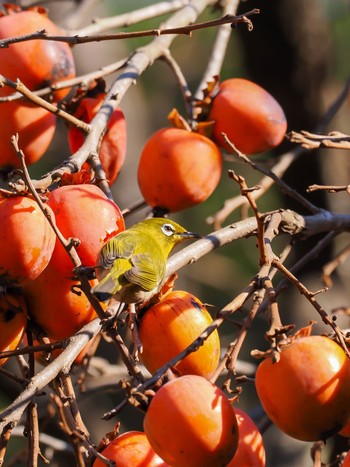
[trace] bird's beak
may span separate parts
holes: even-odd
[[[179,235],[185,239],[190,238],[203,238],[203,236],[197,233],[187,231]]]

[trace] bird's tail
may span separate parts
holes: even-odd
[[[114,295],[115,291],[115,282],[111,276],[110,274],[107,274],[98,284],[93,287],[92,287],[91,291],[96,297],[99,301],[104,302],[108,300]]]

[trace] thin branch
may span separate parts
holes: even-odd
[[[232,15],[227,15],[221,18],[198,23],[194,23],[186,26],[170,27],[166,27],[156,29],[131,32],[120,32],[113,34],[100,34],[84,36],[80,36],[76,35],[72,36],[55,35],[47,34],[45,29],[32,33],[0,40],[0,49],[7,48],[12,44],[34,40],[48,40],[67,43],[72,46],[74,45],[113,40],[121,40],[144,37],[168,35],[191,35],[194,31],[219,26],[223,24],[227,24],[236,25],[242,23],[248,24],[248,28],[251,28],[251,22],[248,17],[261,13],[257,8],[240,15],[236,16]]]
[[[88,133],[91,129],[90,125],[76,118],[67,112],[52,104],[33,93],[32,93],[18,78],[16,82],[10,80],[2,75],[0,75],[0,86],[3,84],[17,91],[22,95],[26,97],[29,101],[39,106],[60,117],[71,123],[77,127]]]
[[[93,20],[93,23],[77,30],[70,31],[72,34],[80,36],[93,34],[116,28],[127,27],[146,20],[169,13],[171,13],[189,4],[189,0],[173,0],[171,1],[165,1],[132,11],[127,13],[105,18],[97,18]],[[212,4],[216,2],[216,0],[212,0]],[[68,23],[70,20],[71,14],[68,18]]]
[[[307,189],[307,192],[311,192],[319,190],[324,190],[330,192],[328,193],[333,193],[345,191],[349,194],[350,194],[350,185],[337,186],[331,185],[322,185],[312,184],[314,185],[310,185]]]
[[[292,284],[296,286],[299,291],[303,294],[314,307],[322,319],[325,324],[330,326],[333,330],[337,338],[339,343],[349,358],[350,358],[350,353],[346,345],[343,334],[341,330],[334,320],[328,314],[325,310],[318,302],[315,297],[316,294],[320,292],[320,291],[314,292],[309,291],[289,270],[276,259],[273,262],[273,266],[277,268]]]
[[[311,133],[307,131],[303,131],[299,132],[292,131],[287,135],[290,141],[299,144],[303,147],[307,149],[327,148],[342,149],[350,149],[350,136],[346,134],[336,131],[331,132],[326,135],[320,135]]]

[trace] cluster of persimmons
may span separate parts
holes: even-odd
[[[65,239],[78,238],[75,247],[82,265],[93,268],[97,263],[99,252],[106,241],[125,229],[124,218],[118,206],[94,183],[96,177],[87,161],[77,177],[63,177],[45,193],[44,210],[31,195],[5,193],[0,197],[0,351],[13,350],[22,344],[28,322],[34,323],[52,342],[69,338],[97,316],[88,298],[79,289],[79,281],[73,277],[73,262],[49,223],[49,217]],[[224,392],[210,380],[218,367],[221,352],[219,335],[216,329],[195,352],[191,353],[173,367],[174,377],[157,389],[144,417],[144,432],[133,431],[119,434],[100,452],[105,459],[114,460],[118,466],[248,466],[265,466],[265,453],[261,435],[250,417],[234,405]],[[277,101],[259,85],[244,79],[232,78],[220,83],[214,82],[196,125],[190,125],[173,110],[169,116],[173,125],[156,131],[145,144],[139,161],[137,177],[141,192],[148,205],[167,214],[180,211],[205,201],[216,188],[222,174],[222,151],[232,151],[234,147],[248,156],[279,146],[287,129],[285,114]],[[299,440],[310,441],[324,439],[340,430],[346,435],[350,411],[350,362],[341,347],[328,337],[300,334],[281,347],[278,362],[268,357],[259,364],[255,379],[257,393],[268,416],[282,431]],[[151,374],[186,348],[212,323],[212,318],[200,300],[189,292],[172,290],[152,305],[143,309],[137,326],[142,346],[141,361]],[[0,52],[1,75],[14,82],[19,76],[30,92],[75,76],[75,67],[70,47],[63,42],[34,40],[12,44]],[[54,134],[57,118],[55,114],[24,99],[10,100],[0,103],[0,165],[5,168],[21,167],[10,138],[18,132],[27,166],[44,156]],[[116,181],[126,155],[126,121],[121,109],[113,112],[99,148],[100,161],[110,186]],[[41,8],[22,10],[9,5],[0,19],[0,40],[45,29],[49,33],[59,35],[60,31]],[[92,92],[74,96],[72,115],[89,124],[103,103],[105,94]],[[84,133],[70,122],[67,139],[73,154],[80,148],[84,140]],[[51,93],[53,104],[66,98],[69,91],[65,89]],[[10,96],[13,91],[7,84],[0,89],[0,97]],[[104,466],[103,458],[98,458],[93,465]],[[91,287],[97,279],[91,279]]]

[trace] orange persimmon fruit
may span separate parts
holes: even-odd
[[[109,460],[114,460],[119,467],[156,467],[161,466],[166,467],[167,465],[154,451],[144,433],[139,431],[129,431],[118,436],[107,445],[100,453]],[[96,459],[92,467],[103,467],[105,465],[100,459]]]
[[[144,430],[149,441],[155,452],[166,462],[174,467],[209,467],[223,465],[229,463],[236,451],[239,437],[237,422],[234,410],[229,400],[222,390],[203,377],[196,375],[185,375],[167,382],[156,393],[150,403],[144,419]]]
[[[84,293],[80,291],[74,292],[71,287],[77,286],[78,282],[65,277],[63,273],[59,271],[54,267],[50,263],[43,273],[36,279],[26,284],[24,288],[25,297],[27,304],[29,316],[40,326],[50,339],[57,340],[64,339],[74,334],[78,331],[86,324],[97,316],[93,308]],[[92,286],[98,281],[91,281]]]
[[[32,40],[11,44],[10,47],[0,49],[1,74],[13,81],[19,80],[32,91],[54,84],[63,79],[75,77],[75,67],[72,53],[68,44],[62,42],[41,40]],[[11,144],[11,136],[18,133],[20,147],[24,152],[27,166],[33,164],[43,156],[51,142],[56,128],[56,116],[52,113],[22,99],[18,99],[13,101],[0,103],[0,116],[1,120],[0,133],[0,166],[7,167],[19,167],[20,163]],[[60,29],[48,18],[46,10],[42,7],[30,8],[22,11],[17,5],[6,4],[5,9],[0,12],[0,40],[26,34],[31,34],[44,29],[47,34],[60,35]],[[53,93],[53,100],[60,100],[69,92],[66,88]],[[11,87],[3,86],[0,90],[0,97],[8,96],[15,92]]]
[[[257,393],[262,405],[272,422],[284,432],[294,438],[304,441],[324,440],[336,433],[345,426],[350,416],[350,362],[342,348],[327,336],[313,335],[295,339],[281,350],[279,361],[274,362],[269,358],[265,358],[258,366],[255,379]]]
[[[238,425],[239,433],[239,437],[237,450],[234,456],[227,466],[228,467],[241,467],[245,466],[254,467],[265,467],[266,457],[262,436],[254,422],[246,412],[236,407],[234,407]]]
[[[38,39],[11,44],[10,47],[0,49],[1,74],[14,81],[19,78],[32,92],[51,85],[65,79],[73,78],[75,74],[75,67],[73,55],[70,46],[65,42],[41,40]],[[61,35],[62,31],[51,20],[48,16],[48,11],[42,7],[34,7],[23,10],[15,5],[6,4],[6,8],[0,12],[0,39],[5,39],[16,36],[33,34],[43,29],[47,35]],[[70,91],[66,89],[54,91],[54,100],[60,100]],[[8,95],[14,92],[11,88],[4,86],[0,91],[1,96]]]
[[[152,374],[168,361],[184,350],[189,345],[212,323],[212,318],[200,300],[190,293],[183,291],[172,291],[159,302],[147,309],[140,319],[139,326],[139,336],[144,350],[140,355],[141,361]],[[214,330],[202,346],[175,365],[174,369],[179,375],[190,374],[196,374],[209,378],[217,367],[220,357],[220,342],[218,332]]]
[[[48,221],[35,200],[25,196],[11,196],[13,197],[0,198],[0,240],[1,244],[0,253],[0,283],[4,285],[12,284],[23,285],[25,282],[33,280],[40,275],[50,261],[53,251],[55,245],[56,237],[54,232]],[[50,208],[45,206],[51,213],[53,219],[54,217]]]
[[[195,132],[180,128],[163,128],[154,133],[148,140],[144,146],[140,158],[138,168],[138,181],[141,192],[148,204],[154,208],[161,208],[169,212],[177,212],[193,206],[205,201],[212,193],[218,185],[222,171],[222,157],[217,145],[207,137]]]
[[[283,109],[273,96],[263,88],[254,82],[240,78],[234,78],[221,81],[217,95],[213,99],[208,119],[214,121],[212,139],[220,146],[231,152],[231,150],[225,141],[222,133],[225,133],[228,138],[238,150],[248,155],[263,152],[278,146],[283,140],[287,127],[287,121]]]
[[[81,185],[68,185],[57,188],[50,193],[47,203],[52,209],[55,215],[57,225],[62,234],[67,238],[73,237],[79,239],[80,243],[76,248],[83,265],[91,267],[96,265],[100,250],[104,243],[119,232],[125,229],[124,219],[118,206],[105,195],[100,188],[95,185],[89,184],[83,184]],[[57,239],[50,264],[58,271],[68,278],[72,276],[73,265],[66,251]]]

